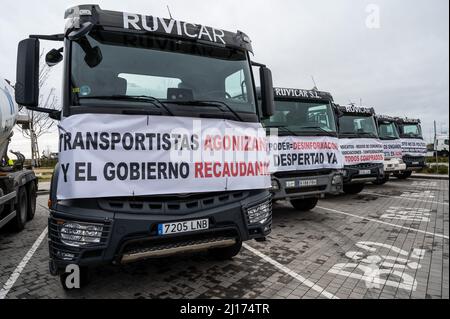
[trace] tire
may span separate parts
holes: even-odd
[[[17,197],[18,201],[16,205],[15,204],[16,216],[14,219],[14,228],[16,231],[20,231],[24,229],[27,220],[28,198],[27,192],[25,187],[20,187],[18,191]]]
[[[317,204],[319,199],[315,197],[311,198],[301,199],[296,199],[290,200],[292,206],[297,210],[303,212],[308,211],[314,208]]]
[[[409,178],[412,174],[412,171],[405,171],[395,176],[399,179],[405,179]]]
[[[36,209],[36,202],[37,192],[36,185],[33,180],[29,185],[28,192],[28,201],[27,218],[28,220],[32,220],[34,218]]]
[[[344,185],[343,189],[344,193],[349,194],[357,194],[361,192],[364,188],[365,184],[347,184],[349,185]]]
[[[381,179],[371,182],[375,185],[382,185],[389,181],[390,177],[390,175],[385,175],[383,179]]]
[[[90,278],[89,273],[89,269],[86,267],[80,267],[80,289],[86,286],[89,282]],[[70,273],[63,272],[59,275],[61,286],[62,286],[64,290],[69,291],[75,290],[78,288],[69,288],[67,285],[66,280],[70,274]]]
[[[242,242],[241,241],[232,246],[227,247],[210,249],[208,252],[210,256],[211,257],[216,260],[224,261],[225,260],[229,260],[238,255],[240,251],[242,246]]]

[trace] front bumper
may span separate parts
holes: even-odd
[[[377,163],[373,164],[363,164],[351,166],[344,166],[344,184],[356,184],[367,183],[375,181],[384,179],[384,163]]]
[[[425,160],[425,157],[421,156],[422,157],[409,156],[405,156],[404,155],[403,160],[406,165],[406,170],[409,171],[417,171],[427,167]]]
[[[298,199],[314,197],[322,197],[326,194],[338,194],[343,190],[342,174],[339,172],[330,172],[332,173],[320,175],[283,177],[277,177],[272,174],[272,186],[271,190],[274,200],[291,199]]]
[[[272,220],[271,207],[269,217],[260,223],[251,224],[246,210],[262,203],[271,203],[271,197],[269,191],[263,191],[243,200],[220,206],[216,204],[210,204],[210,208],[203,208],[193,213],[172,215],[127,213],[123,212],[118,213],[100,209],[89,209],[59,205],[57,209],[50,211],[49,224],[49,245],[51,268],[54,274],[60,273],[69,264],[76,264],[80,266],[89,266],[114,263],[122,263],[140,258],[130,258],[130,254],[141,247],[150,250],[164,249],[164,252],[190,252],[192,247],[201,247],[205,249],[216,247],[219,242],[223,244],[261,238],[265,237],[270,233]],[[67,222],[102,225],[101,237],[98,242],[83,246],[72,246],[63,241],[61,237],[61,227]],[[158,235],[158,224],[192,220],[209,219],[209,229],[199,231],[166,235]],[[155,252],[152,256],[159,257],[167,255]],[[125,255],[128,260],[123,260]]]
[[[403,161],[402,159],[396,158],[392,158],[390,159],[386,159],[384,162],[384,172],[389,174],[390,173],[399,173],[406,170],[406,165]]]

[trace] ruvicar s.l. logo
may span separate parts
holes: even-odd
[[[123,25],[125,29],[143,30],[151,32],[173,34],[190,38],[194,38],[219,43],[225,45],[225,32],[222,30],[196,24],[178,21],[171,19],[166,19],[152,16],[140,15],[128,13],[123,13]]]
[[[306,98],[310,98],[321,99],[322,97],[318,95],[317,91],[311,90],[294,89],[284,88],[275,88],[275,96],[282,97],[289,97]]]

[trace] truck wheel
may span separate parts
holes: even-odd
[[[26,221],[27,221],[27,215],[28,201],[27,192],[25,187],[20,187],[18,191],[18,193],[17,197],[18,201],[16,205],[15,204],[16,215],[15,220],[14,227],[16,231],[20,231],[24,229]]]
[[[297,210],[304,212],[304,211],[308,211],[312,209],[316,206],[318,202],[318,198],[314,197],[313,198],[297,199],[290,200],[292,206]]]
[[[86,267],[80,267],[80,289],[84,287],[88,284],[90,278],[89,277],[89,269]],[[64,290],[68,291],[72,291],[78,288],[70,287],[67,284],[67,279],[71,274],[66,272],[62,272],[59,276],[60,278],[60,282]]]
[[[405,171],[401,173],[396,176],[399,179],[405,179],[409,178],[412,174],[412,171]]]
[[[36,184],[32,181],[29,186],[28,191],[28,200],[27,218],[28,220],[32,220],[34,218],[36,209],[36,199],[37,195]]]
[[[240,240],[239,242],[232,246],[227,247],[210,249],[208,252],[210,256],[214,259],[224,261],[222,260],[227,260],[231,259],[237,255],[238,255],[240,251],[242,246],[242,242]]]
[[[380,179],[372,182],[373,184],[378,185],[382,185],[389,181],[390,177],[390,175],[385,175],[383,179]]]
[[[357,194],[361,192],[364,188],[365,184],[347,184],[349,185],[344,185],[343,189],[344,193],[349,194]]]

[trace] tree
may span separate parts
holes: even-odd
[[[29,128],[21,128],[22,134],[31,141],[32,163],[35,166],[40,166],[39,139],[42,135],[50,132],[51,128],[55,125],[55,121],[49,117],[48,113],[44,113],[31,111],[25,108],[22,108],[21,113],[27,115],[29,120]],[[44,49],[40,54],[39,85],[40,92],[39,99],[39,107],[50,109],[59,109],[60,107],[58,98],[53,87],[47,89],[47,83],[51,70],[51,69],[45,62]]]

